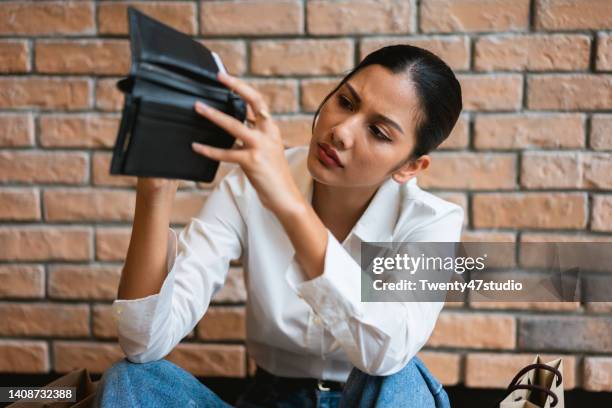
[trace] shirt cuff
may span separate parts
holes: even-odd
[[[159,293],[136,299],[115,299],[111,307],[116,322],[118,334],[121,346],[125,353],[129,356],[144,352],[149,345],[152,335],[160,323],[164,321],[171,309],[172,296],[174,284],[174,271],[173,267],[176,256],[176,233],[170,228],[168,233],[167,260],[167,274]]]
[[[361,301],[361,267],[349,254],[328,229],[328,236],[323,273],[314,279],[307,280],[301,268],[294,257],[286,273],[285,278],[292,289],[312,307],[313,311],[322,321],[326,325],[334,325],[347,320],[350,316],[359,319],[363,316],[363,307]]]

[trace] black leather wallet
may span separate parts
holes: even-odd
[[[194,111],[194,102],[199,100],[244,122],[246,115],[245,101],[216,79],[216,73],[224,67],[214,53],[188,36],[148,16],[129,6],[128,13],[131,53],[131,68],[127,77],[117,82],[117,86],[125,95],[121,121],[113,152],[110,173],[116,174],[180,179],[209,182],[214,179],[219,163],[192,151],[191,142],[197,142],[221,148],[229,148],[234,144],[235,137]]]

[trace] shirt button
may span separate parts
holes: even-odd
[[[313,322],[318,325],[322,324],[321,323],[321,319],[317,316],[316,315],[313,319]]]

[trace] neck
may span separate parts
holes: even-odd
[[[312,204],[313,208],[321,220],[339,240],[342,242],[365,211],[380,185],[354,188],[329,186],[313,180],[313,187]]]

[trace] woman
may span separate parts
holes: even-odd
[[[406,45],[394,45],[372,52],[325,98],[314,116],[311,145],[284,150],[279,129],[271,118],[260,94],[241,80],[221,74],[218,79],[248,101],[250,128],[215,109],[196,103],[196,111],[235,136],[241,147],[227,150],[194,144],[194,151],[210,158],[239,164],[216,187],[200,211],[177,238],[168,229],[172,202],[177,188],[177,181],[139,178],[137,188],[137,201],[132,235],[114,308],[118,318],[119,342],[127,357],[106,372],[98,394],[98,402],[108,406],[228,406],[186,371],[163,359],[195,326],[207,310],[212,296],[223,286],[231,259],[242,258],[247,290],[247,350],[257,363],[257,375],[236,405],[240,407],[381,406],[449,406],[444,390],[415,356],[431,334],[442,303],[361,302],[359,254],[361,242],[412,241],[416,242],[459,241],[463,219],[462,208],[419,189],[414,176],[428,167],[432,159],[427,155],[448,137],[461,112],[461,88],[450,68],[429,51]]]

